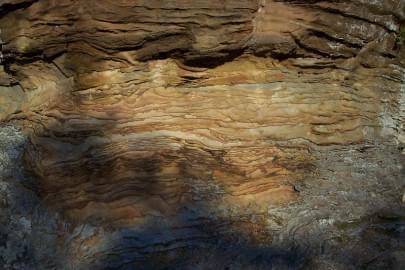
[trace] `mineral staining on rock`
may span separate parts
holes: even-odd
[[[403,29],[405,3],[400,0],[370,1],[224,1],[91,1],[10,0],[0,3],[0,23],[3,59],[0,74],[0,119],[5,125],[0,137],[10,141],[10,131],[23,141],[11,140],[1,152],[18,151],[21,171],[13,171],[13,162],[0,168],[10,173],[2,181],[11,187],[2,193],[25,199],[33,209],[14,213],[24,200],[15,200],[1,216],[4,239],[0,245],[6,255],[0,258],[6,269],[135,269],[273,269],[288,268],[342,269],[365,267],[384,269],[403,266],[404,230],[402,197],[404,190],[404,123],[404,46],[397,41]],[[8,240],[22,236],[26,242],[19,248]],[[19,234],[15,236],[10,230],[17,221]],[[28,181],[30,189],[21,188],[19,181]],[[22,264],[14,263],[17,253]]]

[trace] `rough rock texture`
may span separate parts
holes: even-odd
[[[405,267],[404,157],[405,135],[405,2],[401,0],[366,1],[275,1],[241,0],[209,1],[191,0],[149,1],[103,0],[0,0],[1,57],[0,76],[0,178],[0,264],[5,269],[373,269],[401,269]]]

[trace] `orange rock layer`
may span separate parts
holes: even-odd
[[[92,223],[115,227],[129,227],[145,223],[151,218],[176,219],[183,211],[196,212],[204,218],[236,218],[235,225],[241,231],[256,231],[240,217],[265,214],[272,206],[292,202],[300,195],[295,185],[318,174],[313,152],[327,145],[347,145],[402,138],[404,114],[398,101],[403,94],[404,50],[397,42],[401,23],[405,18],[403,1],[307,1],[259,1],[255,0],[199,1],[182,0],[160,1],[110,1],[66,0],[10,1],[0,4],[3,65],[1,74],[0,121],[17,123],[31,139],[25,154],[27,164],[39,179],[40,193],[46,205],[63,213],[67,219],[77,224]]]

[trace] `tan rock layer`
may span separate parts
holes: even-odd
[[[317,174],[313,152],[326,145],[345,145],[392,139],[401,131],[404,115],[396,116],[401,106],[398,102],[403,83],[404,49],[397,43],[401,23],[404,19],[404,1],[253,1],[201,1],[179,0],[164,1],[84,0],[59,1],[42,0],[38,1],[8,1],[0,6],[4,62],[4,70],[1,74],[0,120],[17,122],[31,138],[26,153],[27,163],[40,180],[41,195],[47,205],[64,213],[71,221],[116,226],[137,227],[160,218],[171,222],[171,227],[185,229],[164,244],[145,241],[158,250],[173,247],[194,237],[189,228],[197,231],[195,238],[203,237],[197,224],[217,220],[224,226],[230,222],[240,231],[255,236],[256,225],[265,230],[266,224],[254,224],[245,220],[248,216],[263,215],[271,205],[289,203],[300,195],[294,185]],[[177,223],[183,210],[199,212],[200,217]]]

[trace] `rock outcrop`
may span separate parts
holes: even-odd
[[[2,44],[0,74],[0,117],[3,141],[0,159],[3,193],[15,199],[3,205],[2,224],[4,239],[0,261],[6,269],[213,269],[282,269],[286,268],[345,269],[364,267],[372,270],[404,267],[404,207],[401,201],[404,191],[405,99],[405,2],[401,0],[367,1],[279,1],[237,0],[215,1],[181,0],[160,1],[90,0],[7,0],[0,2],[0,27]],[[23,234],[26,243],[23,248],[14,244]],[[11,231],[14,225],[22,234],[14,235]],[[21,211],[23,203],[31,206]]]

